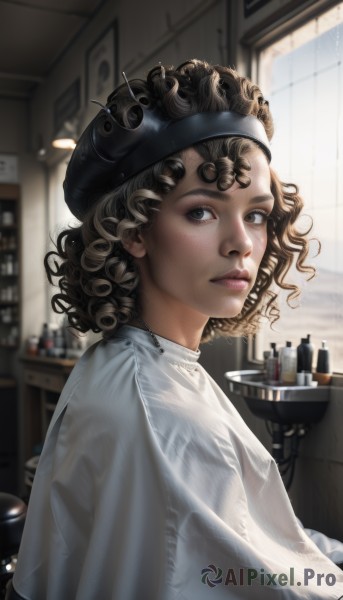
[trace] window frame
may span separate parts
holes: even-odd
[[[268,47],[302,26],[325,13],[329,10],[340,4],[342,0],[318,0],[314,2],[306,0],[293,0],[271,13],[267,18],[250,29],[242,36],[239,42],[244,53],[247,59],[246,70],[246,75],[254,81],[259,82],[259,54]],[[247,344],[243,344],[243,356],[244,368],[254,368],[263,366],[263,360],[257,358],[259,345],[259,333],[248,337]],[[335,371],[335,375],[343,379],[343,370]]]
[[[289,34],[295,29],[299,28],[307,22],[320,16],[332,8],[340,4],[341,0],[318,0],[314,2],[309,0],[293,0],[270,14],[265,20],[248,30],[241,38],[239,42],[247,55],[248,59],[247,70],[247,76],[254,81],[258,81],[258,61],[259,53],[269,46],[273,44]]]

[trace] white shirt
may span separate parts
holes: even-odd
[[[146,331],[124,326],[112,341],[95,343],[80,359],[69,378],[54,413],[35,478],[14,581],[15,590],[27,600],[174,600],[243,599],[338,599],[343,593],[342,571],[324,556],[299,526],[273,459],[249,429],[223,392],[198,363],[199,353],[158,337],[165,352],[161,355]]]

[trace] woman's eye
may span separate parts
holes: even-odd
[[[263,211],[257,211],[257,210],[252,212],[247,215],[246,220],[250,223],[256,224],[258,225],[266,223],[268,219],[269,215],[269,214]]]
[[[188,212],[187,215],[190,218],[197,221],[207,221],[213,219],[214,216],[211,210],[204,208],[199,207]]]

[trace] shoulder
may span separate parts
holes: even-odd
[[[130,340],[119,338],[109,341],[101,341],[90,347],[79,360],[75,366],[64,388],[55,412],[54,419],[55,421],[63,411],[65,413],[64,420],[74,427],[89,427],[89,423],[95,424],[101,422],[118,422],[129,417],[130,409],[140,403],[140,391],[136,382],[137,362],[134,348]]]

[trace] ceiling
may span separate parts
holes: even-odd
[[[0,0],[0,98],[23,99],[28,99],[37,85],[44,81],[50,70],[63,54],[74,39],[93,17],[106,0]]]

